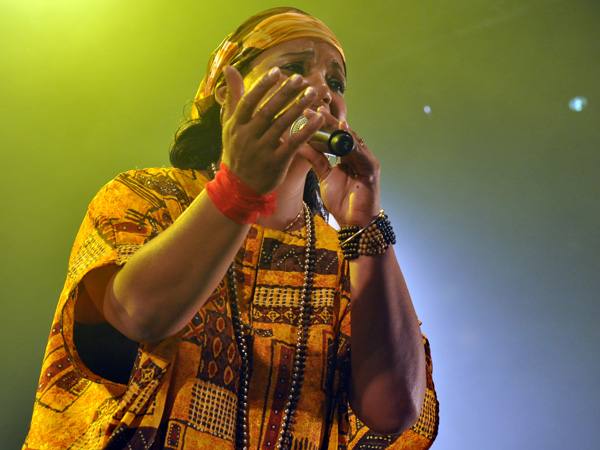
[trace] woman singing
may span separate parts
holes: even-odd
[[[392,226],[380,207],[379,163],[364,141],[346,122],[346,62],[340,42],[322,22],[294,8],[275,8],[249,18],[212,53],[192,109],[190,120],[177,132],[170,154],[174,167],[125,172],[101,189],[90,205],[72,250],[67,279],[51,329],[26,449],[340,449],[362,448],[429,449],[437,433],[438,409],[431,374],[429,351],[394,252]],[[355,140],[355,148],[333,167],[312,136],[323,128],[348,132]],[[290,133],[291,125],[302,115],[308,120],[298,132]],[[326,223],[330,213],[341,227],[339,233]]]

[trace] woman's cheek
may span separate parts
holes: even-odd
[[[331,104],[331,114],[339,120],[340,122],[346,119],[347,112],[347,108],[345,102],[343,101],[337,101]]]

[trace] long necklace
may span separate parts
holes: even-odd
[[[292,438],[293,425],[295,421],[296,410],[301,391],[305,368],[307,343],[312,310],[311,305],[311,296],[314,278],[315,258],[315,242],[314,217],[305,203],[303,207],[307,232],[304,265],[304,280],[301,293],[297,335],[290,390],[283,413],[278,440],[276,448],[280,450],[289,450]],[[232,320],[236,342],[238,346],[241,358],[240,377],[236,430],[236,448],[240,450],[248,450],[249,443],[248,414],[249,363],[248,354],[248,345],[244,332],[244,325],[242,321],[235,278],[235,261],[228,270],[228,275]]]
[[[289,230],[289,229],[293,227],[300,218],[306,206],[306,205],[303,201],[303,206],[296,217],[282,230],[285,232]]]

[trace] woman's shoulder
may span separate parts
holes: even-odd
[[[91,201],[88,210],[91,214],[105,215],[123,210],[133,210],[141,212],[146,210],[173,209],[179,211],[185,209],[204,188],[205,184],[209,181],[205,174],[199,171],[191,169],[181,169],[169,167],[130,170],[119,174],[100,189]]]
[[[135,169],[118,174],[109,184],[115,182],[122,183],[126,183],[126,180],[134,180],[144,186],[150,188],[158,188],[162,187],[166,189],[176,187],[180,187],[184,189],[201,190],[209,180],[205,172],[192,169],[181,169],[173,167],[155,167],[153,168]]]
[[[181,199],[188,198],[194,198],[202,191],[209,180],[205,173],[192,169],[182,169],[170,167],[157,167],[132,170],[120,173],[101,188],[96,197],[105,197],[113,195],[131,197],[173,197]]]

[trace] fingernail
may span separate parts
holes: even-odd
[[[305,97],[313,95],[316,91],[313,87],[309,87],[302,93],[303,97]]]
[[[279,76],[280,70],[278,67],[273,67],[268,73],[268,77],[271,79],[273,79]]]
[[[320,106],[317,110],[317,112],[322,114],[325,110],[325,107],[324,106]]]
[[[301,81],[301,76],[297,74],[295,74],[290,78],[289,82],[292,87],[296,87],[300,85]]]

